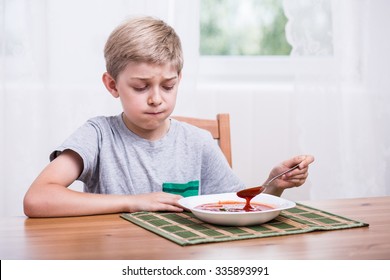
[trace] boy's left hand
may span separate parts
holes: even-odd
[[[304,184],[308,175],[308,169],[309,165],[314,161],[314,157],[310,155],[301,155],[292,158],[283,162],[272,169],[266,182],[275,176],[292,167],[295,165],[299,164],[299,167],[285,174],[279,178],[274,180],[267,188],[265,192],[271,194],[275,195],[280,196],[285,189],[294,187],[298,187]]]

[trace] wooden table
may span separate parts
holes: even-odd
[[[156,259],[261,259],[273,260],[282,259],[323,259],[327,260],[352,259],[390,259],[390,197],[347,199],[319,201],[305,201],[301,203],[353,219],[369,223],[369,227],[340,230],[316,232],[285,236],[187,246],[183,247],[120,218],[118,214],[93,216],[62,218],[43,218],[9,217],[0,219],[0,256],[1,260],[22,259],[143,259],[149,260]]]

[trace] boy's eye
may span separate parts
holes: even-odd
[[[164,88],[164,89],[168,91],[169,91],[173,89],[175,85],[166,85],[162,87]]]
[[[141,92],[146,90],[147,88],[147,86],[142,86],[144,87],[133,87],[134,90],[138,92]]]

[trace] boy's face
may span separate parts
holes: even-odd
[[[143,138],[151,140],[155,140],[159,139],[165,135],[169,128],[170,123],[168,118],[173,111],[175,106],[178,87],[181,77],[177,70],[169,64],[160,65],[130,62],[127,66],[118,76],[115,82],[107,72],[103,76],[103,81],[107,88],[114,97],[120,98],[124,112],[123,119],[127,127],[133,132]]]

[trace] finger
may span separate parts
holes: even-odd
[[[301,175],[303,176],[298,176],[290,178],[287,178],[283,181],[290,182],[304,181],[306,180],[308,176],[306,175]]]
[[[173,205],[168,204],[165,204],[161,205],[160,209],[156,211],[161,211],[178,212],[182,212],[184,209],[181,207]]]
[[[157,202],[156,203],[150,204],[142,210],[145,211],[149,211],[153,212],[162,211],[167,211],[182,212],[183,210],[183,208],[182,207],[167,203]]]
[[[297,174],[292,176],[290,176],[286,174],[285,177],[282,177],[282,180],[287,181],[296,180],[307,179],[309,173],[305,173],[301,174]]]
[[[306,157],[302,156],[296,156],[292,158],[284,161],[283,163],[282,161],[282,166],[284,166],[288,168],[290,168],[296,165],[301,163],[304,159]]]
[[[158,201],[162,203],[167,204],[179,206],[181,205],[177,202],[183,197],[179,195],[168,194],[168,193],[160,197],[159,197]]]
[[[281,178],[288,179],[286,178],[302,177],[306,176],[307,178],[308,168],[307,166],[306,168],[300,169],[296,169],[289,172],[283,175],[285,176]]]
[[[282,181],[289,182],[304,181],[306,180],[308,176],[306,175],[301,175],[303,176],[298,176],[290,178],[286,178]]]
[[[313,161],[314,163],[314,157],[310,155],[303,155],[305,156],[300,156],[301,160],[302,159],[300,163],[299,164],[299,169],[303,169],[308,167]]]
[[[165,204],[169,206],[167,207],[173,211],[181,210],[182,211],[183,209],[179,202],[180,199],[183,198],[181,195],[177,195],[168,193],[164,193],[164,195],[159,202],[163,204]],[[169,211],[168,209],[167,211]]]
[[[290,182],[302,180],[305,181],[307,178],[309,174],[308,172],[301,172],[303,173],[289,174],[285,174],[281,179],[287,182]]]
[[[301,178],[303,179],[298,179],[286,180],[280,183],[280,187],[285,188],[297,187],[303,185],[305,183],[306,179]]]
[[[139,195],[139,199],[135,201],[139,204],[135,207],[138,211],[171,211],[180,212],[184,210],[180,205],[178,201],[182,198],[182,196],[161,192],[154,192],[156,193],[151,193]]]

